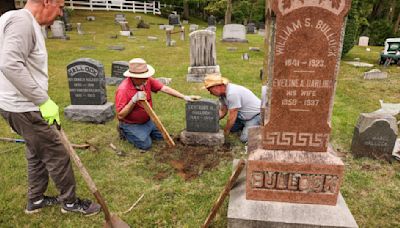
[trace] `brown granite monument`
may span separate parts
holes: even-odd
[[[246,199],[311,204],[336,205],[340,187],[343,178],[344,164],[336,155],[329,143],[329,138],[331,130],[331,119],[335,89],[341,54],[346,15],[351,5],[351,0],[272,0],[271,5],[272,9],[276,16],[275,30],[273,34],[272,55],[269,62],[268,95],[269,101],[264,116],[264,125],[249,134],[254,136],[249,139],[249,155],[247,167],[246,192]]]

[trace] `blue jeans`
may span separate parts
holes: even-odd
[[[162,140],[163,138],[162,134],[161,133],[150,119],[149,121],[143,124],[133,124],[123,123],[121,122],[119,126],[124,137],[132,144],[136,147],[143,150],[147,150],[151,148],[152,143],[152,139],[157,140]]]
[[[239,132],[241,129],[242,131],[242,132],[240,136],[240,141],[245,143],[246,142],[248,141],[248,128],[254,126],[259,126],[261,123],[261,119],[260,114],[258,114],[251,119],[249,120],[243,120],[239,118],[236,118],[236,120],[233,126],[230,131],[233,132]]]

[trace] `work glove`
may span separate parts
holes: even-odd
[[[191,95],[186,95],[182,98],[186,101],[188,102],[191,101],[189,102],[201,99],[201,96]]]
[[[48,100],[39,106],[39,110],[40,110],[42,116],[46,122],[50,125],[54,124],[54,120],[55,122],[56,120],[57,124],[61,124],[59,114],[59,108],[57,104],[49,98]]]
[[[139,91],[131,98],[131,102],[134,103],[135,103],[140,100],[146,100],[146,93],[143,91]]]

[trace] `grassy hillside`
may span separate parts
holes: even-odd
[[[164,143],[157,143],[148,153],[141,153],[126,142],[120,142],[116,130],[117,120],[101,125],[73,122],[66,120],[62,117],[62,124],[71,141],[75,143],[83,143],[87,141],[96,146],[96,151],[78,150],[79,155],[89,171],[106,200],[111,211],[119,214],[122,219],[135,227],[198,227],[204,220],[231,173],[232,158],[241,158],[244,147],[235,135],[227,137],[227,145],[220,149],[199,148],[180,146],[176,149],[166,149]],[[398,162],[390,163],[365,159],[354,159],[349,152],[354,126],[360,113],[373,111],[379,108],[379,98],[389,102],[400,103],[400,68],[394,66],[384,69],[390,73],[389,79],[377,81],[364,81],[361,74],[368,69],[355,67],[342,63],[338,79],[332,123],[333,129],[331,139],[334,146],[342,153],[346,166],[345,180],[341,190],[350,209],[360,227],[400,227],[398,216],[400,208],[400,166]],[[173,82],[169,85],[185,94],[193,94],[214,99],[199,83],[186,83],[186,75],[189,64],[189,43],[188,38],[184,41],[179,40],[179,34],[174,35],[176,47],[165,47],[165,31],[158,29],[158,23],[167,23],[167,20],[156,16],[140,14],[146,23],[150,23],[151,28],[142,30],[134,29],[134,40],[119,36],[116,40],[109,37],[119,33],[119,26],[114,24],[114,12],[73,11],[72,23],[81,22],[86,35],[78,35],[76,31],[69,32],[70,40],[47,40],[47,47],[49,54],[50,96],[63,109],[70,104],[66,67],[70,62],[83,57],[96,59],[103,63],[107,75],[111,74],[111,61],[123,60],[127,61],[136,57],[143,58],[156,69],[156,77],[171,77]],[[40,214],[29,216],[23,213],[26,202],[27,180],[24,145],[0,142],[0,227],[90,227],[102,225],[103,215],[86,218],[81,216],[61,214],[59,207],[43,210]],[[260,97],[261,91],[261,82],[259,78],[259,71],[262,67],[264,55],[263,38],[255,34],[247,35],[249,43],[245,44],[223,43],[219,41],[222,36],[222,26],[217,29],[217,61],[221,68],[222,74],[233,82],[247,87]],[[176,138],[185,127],[185,104],[182,100],[160,93],[153,95],[155,111],[169,132]],[[345,57],[349,60],[358,57],[363,61],[376,64],[381,47],[371,47],[372,51],[368,53],[364,48],[356,47]],[[214,227],[226,227],[227,202],[225,202],[213,223]],[[78,184],[78,196],[93,198],[76,168],[75,173]],[[0,131],[2,137],[19,137],[13,133],[5,122],[0,119]],[[111,142],[129,154],[125,157],[118,157],[109,146]],[[144,197],[132,211],[125,214],[120,213],[129,208],[144,192]],[[132,29],[136,26],[135,16],[139,14],[125,13]],[[114,102],[115,87],[107,86],[108,101]],[[112,45],[125,45],[125,51],[111,51],[106,48]],[[241,61],[241,55],[247,51],[251,57],[249,61]],[[260,47],[262,52],[249,52],[248,47]],[[80,50],[80,46],[94,46],[96,50]],[[94,15],[97,20],[88,22],[85,18],[89,15]],[[148,41],[146,36],[157,36],[159,41]],[[52,183],[48,194],[57,194]],[[205,23],[198,21],[192,21],[205,28]],[[237,47],[237,51],[228,51],[227,47]]]

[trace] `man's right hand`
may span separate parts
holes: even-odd
[[[43,118],[47,121],[49,125],[52,125],[56,120],[57,124],[61,124],[59,114],[59,108],[57,104],[49,98],[48,100],[39,106],[39,109]]]
[[[131,102],[134,103],[135,103],[140,100],[146,100],[146,93],[143,91],[139,91],[131,98]]]

